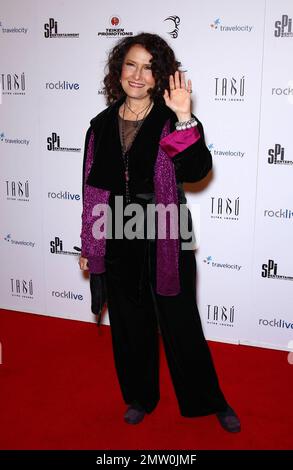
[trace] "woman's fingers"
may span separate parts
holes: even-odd
[[[180,73],[181,81],[181,88],[182,88],[186,89],[185,74],[186,73],[182,72]]]
[[[179,71],[176,71],[175,74],[175,88],[180,88],[180,78]]]
[[[192,89],[191,80],[188,80],[187,85],[186,84],[185,73],[183,72],[176,71],[174,75],[175,76],[171,75],[169,77],[169,87],[171,91],[179,88],[185,89],[190,92],[191,92]]]
[[[88,262],[87,258],[81,257],[80,257],[79,261],[79,265],[81,270],[88,270]]]
[[[189,93],[192,93],[192,83],[190,79],[188,81],[187,89]]]

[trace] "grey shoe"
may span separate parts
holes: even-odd
[[[138,424],[143,420],[146,413],[145,411],[140,405],[136,404],[131,404],[128,408],[124,415],[124,421],[128,424]]]
[[[229,406],[228,406],[226,410],[222,412],[218,412],[216,415],[222,427],[227,431],[232,433],[236,433],[241,431],[241,425],[239,417],[238,417],[233,409]]]

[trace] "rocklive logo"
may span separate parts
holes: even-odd
[[[59,79],[59,81],[55,83],[51,82],[47,82],[45,88],[46,86],[46,89],[54,90],[52,89],[59,90],[78,90],[79,88],[79,84],[77,83],[71,83],[67,81],[63,81],[62,83]]]
[[[77,300],[81,301],[83,300],[83,296],[80,294],[76,294],[71,291],[67,291],[67,293],[65,290],[61,292],[59,291],[52,291],[52,296],[58,298],[73,300]]]

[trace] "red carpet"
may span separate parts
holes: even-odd
[[[161,374],[161,401],[153,414],[147,416],[143,423],[137,426],[124,425],[123,414],[125,407],[120,394],[113,364],[109,327],[103,325],[98,332],[96,325],[87,323],[1,310],[0,315],[0,340],[2,347],[2,363],[0,367],[0,387],[1,391],[0,410],[1,421],[0,449],[195,449],[293,449],[292,425],[293,421],[292,393],[293,387],[293,366],[288,364],[286,352],[217,343],[210,343],[212,352],[225,394],[241,417],[243,429],[241,433],[232,435],[221,429],[215,416],[187,419],[180,416],[163,353],[162,355]]]

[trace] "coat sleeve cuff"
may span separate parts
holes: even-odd
[[[176,130],[169,134],[160,141],[160,145],[163,150],[171,158],[172,158],[179,153],[183,152],[187,148],[199,140],[201,136],[197,127],[192,128],[178,131]]]
[[[105,272],[105,268],[104,257],[101,257],[89,256],[88,259],[89,272],[92,273],[96,274],[100,274]]]

